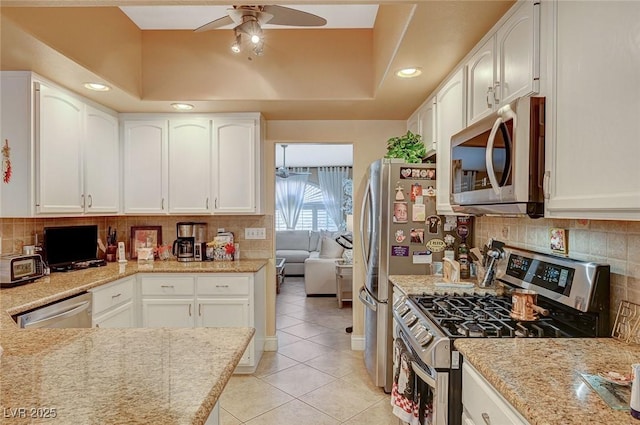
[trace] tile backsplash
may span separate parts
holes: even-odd
[[[611,325],[613,322],[619,301],[625,300],[640,304],[640,221],[575,220],[565,219],[542,219],[491,217],[477,217],[475,223],[474,239],[479,247],[491,237],[513,246],[546,253],[552,253],[550,247],[550,228],[561,228],[567,230],[568,257],[577,259],[609,264],[611,268]]]
[[[208,241],[217,233],[218,228],[222,228],[233,233],[235,242],[239,243],[241,259],[271,258],[274,252],[273,243],[273,227],[274,219],[272,215],[248,216],[121,216],[97,217],[59,218],[0,218],[1,253],[5,254],[21,252],[24,245],[35,245],[36,233],[41,242],[44,227],[98,224],[99,236],[104,243],[108,227],[116,229],[119,241],[125,241],[127,256],[130,248],[130,227],[135,226],[149,225],[162,226],[162,245],[172,244],[176,237],[176,223],[184,221],[204,222],[208,223]],[[266,240],[244,240],[244,231],[245,227],[264,227],[266,231]]]

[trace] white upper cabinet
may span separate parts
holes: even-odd
[[[37,124],[37,185],[36,191],[37,195],[36,205],[38,213],[83,213],[85,204],[83,192],[83,151],[84,129],[84,104],[78,100],[56,89],[40,83],[36,83],[36,107],[39,112]]]
[[[549,58],[556,59],[551,68],[556,73],[550,79],[554,84],[551,91],[551,101],[547,103],[547,140],[545,165],[547,169],[549,198],[545,201],[547,217],[587,218],[592,219],[640,219],[640,126],[640,44],[638,40],[638,25],[640,14],[640,2],[616,2],[614,6],[606,2],[559,2],[548,5],[543,17],[556,24],[555,28],[550,26],[547,41],[550,47]]]
[[[118,119],[114,116],[87,105],[86,110],[86,133],[84,155],[84,191],[85,213],[115,213],[119,212],[120,186],[120,148]]]
[[[423,143],[425,146],[427,157],[436,152],[436,101],[435,96],[432,96],[423,103],[418,110],[417,109],[407,122],[407,130],[422,136]]]
[[[500,107],[518,98],[539,92],[540,60],[540,4],[531,0],[526,0],[518,3],[507,13],[493,34],[483,42],[465,62],[467,73],[467,106],[468,126],[489,115]]]
[[[200,214],[211,212],[211,189],[212,139],[211,120],[207,119],[171,120],[169,126],[169,213]]]
[[[214,201],[213,212],[234,214],[241,213],[255,214],[261,212],[262,205],[261,171],[261,124],[260,119],[230,118],[214,118],[213,185],[214,189],[213,193]]]
[[[168,133],[168,120],[151,120],[147,121],[124,121],[124,212],[136,214],[162,214],[167,213],[168,151],[167,143]]]
[[[460,67],[442,87],[436,95],[436,123],[437,145],[436,178],[436,207],[438,214],[454,214],[450,204],[451,178],[451,136],[463,129],[465,125],[465,111],[464,68]]]

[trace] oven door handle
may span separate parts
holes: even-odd
[[[423,370],[416,362],[412,361],[411,364],[413,370],[420,379],[432,388],[435,389],[436,387],[436,381]]]

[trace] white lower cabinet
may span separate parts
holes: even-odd
[[[149,299],[143,296],[142,303],[142,327],[152,328],[163,327],[170,327],[174,328],[187,327],[193,327],[195,322],[193,313],[194,307],[193,299]]]
[[[128,328],[137,326],[135,305],[136,283],[136,278],[132,276],[118,280],[102,286],[89,290],[92,294],[92,322],[93,327],[109,328]]]
[[[244,298],[234,299],[214,298],[198,297],[197,302],[198,317],[197,317],[196,326],[207,327],[250,327],[249,298]],[[252,360],[251,355],[253,342],[252,341],[240,361],[239,366],[249,366]]]
[[[463,405],[462,424],[467,425],[474,425],[495,424],[506,425],[510,424],[517,425],[528,425],[526,419],[509,404],[498,392],[493,386],[486,381],[475,368],[468,363],[464,361],[462,371],[462,401]]]

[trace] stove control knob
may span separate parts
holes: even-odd
[[[417,321],[417,316],[416,318],[415,314],[410,314],[405,317],[405,324],[410,327],[411,326]]]
[[[411,332],[414,336],[415,338],[419,340],[420,339],[420,335],[425,331],[426,331],[425,327],[420,323],[418,322],[411,328]]]
[[[402,317],[403,316],[410,311],[410,309],[406,304],[397,308],[397,310],[398,314]]]
[[[433,335],[430,331],[427,331],[426,334],[424,334],[419,342],[421,346],[425,347],[426,346],[431,342],[434,336]]]

